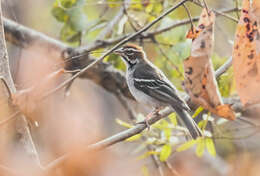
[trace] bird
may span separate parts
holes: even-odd
[[[130,92],[133,96],[139,103],[147,105],[153,107],[153,111],[146,116],[147,117],[145,121],[149,129],[148,121],[152,114],[157,113],[163,108],[167,106],[171,107],[176,112],[178,116],[180,121],[185,125],[193,139],[197,139],[197,138],[202,136],[202,132],[195,122],[189,114],[190,109],[186,103],[179,95],[178,91],[175,87],[167,78],[164,73],[151,62],[149,61],[143,48],[137,45],[129,43],[114,51],[114,53],[120,56],[126,65],[126,81]]]

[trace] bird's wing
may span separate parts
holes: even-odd
[[[148,95],[164,103],[166,103],[172,105],[173,107],[177,107],[182,108],[186,110],[189,110],[189,108],[183,100],[179,97],[176,89],[164,75],[151,66],[149,65],[143,65],[134,71],[134,86],[141,91],[142,91]]]

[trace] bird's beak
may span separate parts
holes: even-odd
[[[121,55],[123,52],[122,48],[118,48],[120,49],[117,49],[113,52],[116,54]]]

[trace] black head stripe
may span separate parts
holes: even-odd
[[[137,62],[135,61],[136,62],[131,62],[134,60],[130,61],[132,60],[129,60],[128,56],[122,55],[124,56],[122,56],[125,61],[126,61],[129,66],[129,70],[130,69],[134,68],[132,67],[135,66]]]

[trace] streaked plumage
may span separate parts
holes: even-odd
[[[121,49],[116,50],[115,53],[119,54],[123,59],[127,66],[126,76],[129,89],[132,95],[141,103],[149,105],[155,108],[158,108],[170,105],[176,112],[189,130],[191,135],[194,139],[202,135],[200,130],[196,124],[187,112],[189,108],[179,95],[177,90],[161,71],[157,68],[147,59],[145,54],[141,47],[132,44],[124,45]]]

